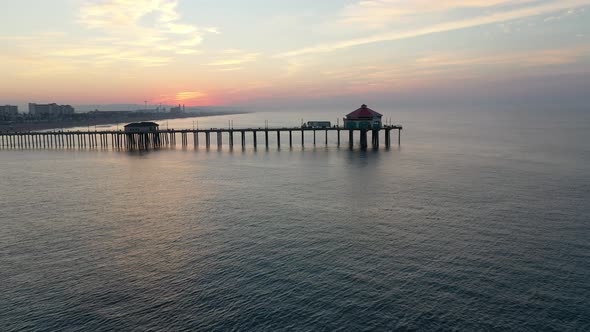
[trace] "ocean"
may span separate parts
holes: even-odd
[[[236,147],[179,147],[141,153],[94,149],[0,150],[0,331],[156,330],[167,331],[203,330],[208,331],[418,331],[590,331],[590,112],[569,110],[475,109],[377,110],[403,127],[401,144],[377,150],[335,145],[335,134],[325,146],[321,132],[315,146],[308,140],[304,148],[294,139],[295,146],[270,144],[270,148]],[[347,112],[319,111],[313,112],[287,111],[161,121],[162,128],[204,128],[237,127],[296,126],[308,120],[336,120]]]

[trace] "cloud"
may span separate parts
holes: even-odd
[[[79,9],[76,22],[86,28],[84,38],[78,38],[63,32],[45,32],[22,36],[0,36],[0,42],[5,41],[13,44],[9,53],[22,54],[39,61],[32,61],[31,66],[48,63],[61,70],[76,68],[90,71],[117,64],[136,67],[154,67],[167,65],[179,56],[187,56],[201,53],[199,47],[207,34],[219,34],[216,28],[203,28],[184,22],[178,10],[178,0],[86,0]],[[37,73],[51,73],[49,68],[32,68],[25,70]]]
[[[338,50],[374,43],[401,40],[427,35],[446,32],[519,19],[546,14],[554,12],[583,6],[590,5],[590,0],[561,0],[558,2],[553,2],[520,8],[497,12],[491,14],[460,20],[450,21],[404,31],[394,30],[386,32],[358,38],[345,40],[337,42],[321,44],[314,46],[281,53],[276,56],[278,57],[289,58],[304,55],[331,52]],[[466,3],[469,1],[442,1],[445,3]],[[501,0],[490,0],[489,3],[499,3]],[[388,3],[399,2],[398,1],[382,1],[379,3]],[[484,1],[473,1],[474,4],[480,3],[484,4]],[[365,1],[370,4],[377,1]]]
[[[220,33],[216,28],[201,28],[195,25],[182,22],[182,17],[178,10],[178,0],[95,0],[84,3],[79,12],[78,22],[90,29],[98,30],[112,39],[109,43],[123,47],[143,47],[145,52],[150,52],[155,49],[163,51],[169,51],[179,54],[196,54],[196,47],[201,44],[206,34]]]
[[[197,103],[208,102],[209,94],[203,91],[197,90],[190,90],[192,91],[171,92],[160,95],[151,102],[157,103],[168,104],[168,105],[175,104],[193,104]]]
[[[555,65],[562,65],[575,63],[581,58],[590,56],[590,47],[577,47],[568,49],[551,49],[490,54],[468,54],[454,53],[438,54],[419,58],[415,60],[415,66],[421,68],[438,68],[461,67],[469,67],[471,66],[481,68],[485,66],[510,66],[510,68],[517,67],[543,67]]]
[[[579,13],[583,12],[584,10],[583,8],[578,11],[571,9],[563,12],[557,15],[548,17],[544,19],[545,24],[546,23],[554,21],[560,21],[567,18],[576,16]]]
[[[458,9],[464,9],[483,8],[488,9],[492,7],[512,6],[530,3],[536,0],[414,0],[410,1],[404,0],[363,0],[348,6],[341,12],[341,22],[348,24],[354,24],[370,28],[378,28],[386,26],[390,23],[397,22],[431,13],[447,12]]]
[[[149,14],[156,14],[156,20],[155,24],[160,27],[166,29],[180,20],[180,15],[176,9],[178,2],[175,0],[93,0],[85,3],[81,8],[79,14],[79,22],[92,28],[96,28],[112,30],[118,30],[122,28],[135,28],[139,27],[141,19]]]
[[[191,100],[200,99],[207,96],[207,94],[203,92],[199,91],[192,91],[188,92],[180,92],[176,94],[176,100],[179,101],[184,101]]]
[[[436,86],[445,87],[453,84],[449,82],[482,82],[491,81],[501,77],[515,79],[532,76],[543,78],[557,74],[571,75],[579,73],[584,70],[581,65],[590,59],[590,46],[574,46],[569,48],[512,51],[492,53],[472,50],[468,51],[438,52],[417,57],[402,56],[394,61],[367,63],[343,67],[339,64],[317,63],[302,74],[284,81],[284,85],[293,90],[302,91],[307,88],[343,94],[347,91],[387,91],[391,92],[403,90],[410,91],[426,86]],[[309,76],[308,72],[314,72],[313,78]]]
[[[236,71],[241,69],[243,64],[253,62],[257,60],[260,54],[259,53],[247,52],[240,50],[233,49],[229,49],[221,52],[217,55],[215,59],[208,63],[207,62],[207,66],[220,67],[218,70],[221,71]]]

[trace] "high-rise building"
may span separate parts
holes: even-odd
[[[7,120],[15,118],[18,114],[18,106],[8,105],[1,106],[0,104],[0,120]]]
[[[54,103],[50,104],[41,104],[29,103],[29,114],[34,116],[45,117],[51,117],[69,115],[74,114],[74,108],[69,105],[59,105]]]

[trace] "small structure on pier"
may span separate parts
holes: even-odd
[[[303,128],[330,128],[331,126],[331,122],[329,121],[308,121],[307,123],[303,125]]]
[[[131,150],[135,149],[146,150],[151,147],[155,148],[160,147],[161,144],[159,128],[159,124],[152,122],[140,122],[136,123],[132,123],[125,126],[125,130],[126,142],[127,148]]]
[[[131,123],[127,125],[124,126],[126,134],[127,133],[150,133],[157,132],[160,125],[154,122],[139,122],[137,123]]]
[[[376,130],[382,128],[382,114],[379,113],[369,108],[364,103],[360,108],[347,115],[344,121],[344,125],[345,129],[372,129]]]

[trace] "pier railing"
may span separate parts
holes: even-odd
[[[402,126],[384,126],[376,129],[349,129],[341,127],[316,128],[302,127],[219,128],[197,129],[171,129],[133,133],[118,130],[92,131],[56,131],[34,132],[0,132],[0,149],[34,149],[57,148],[112,148],[118,150],[136,150],[155,149],[163,147],[177,146],[177,138],[181,146],[188,146],[191,140],[194,147],[204,144],[208,149],[212,144],[211,135],[216,135],[216,145],[222,148],[225,136],[230,147],[237,145],[244,147],[250,142],[256,149],[261,138],[265,147],[269,148],[271,135],[276,135],[275,143],[280,148],[282,134],[288,133],[288,146],[292,147],[297,144],[304,147],[306,143],[305,134],[313,135],[313,145],[318,144],[318,132],[323,133],[324,144],[328,145],[329,134],[336,135],[337,145],[341,147],[343,135],[348,137],[348,146],[352,148],[355,143],[355,136],[358,136],[361,148],[368,148],[368,135],[371,134],[371,145],[375,148],[379,148],[382,135],[384,144],[388,149],[391,145],[391,131],[397,131],[397,143],[401,145],[401,136]],[[247,142],[247,135],[253,138]]]

